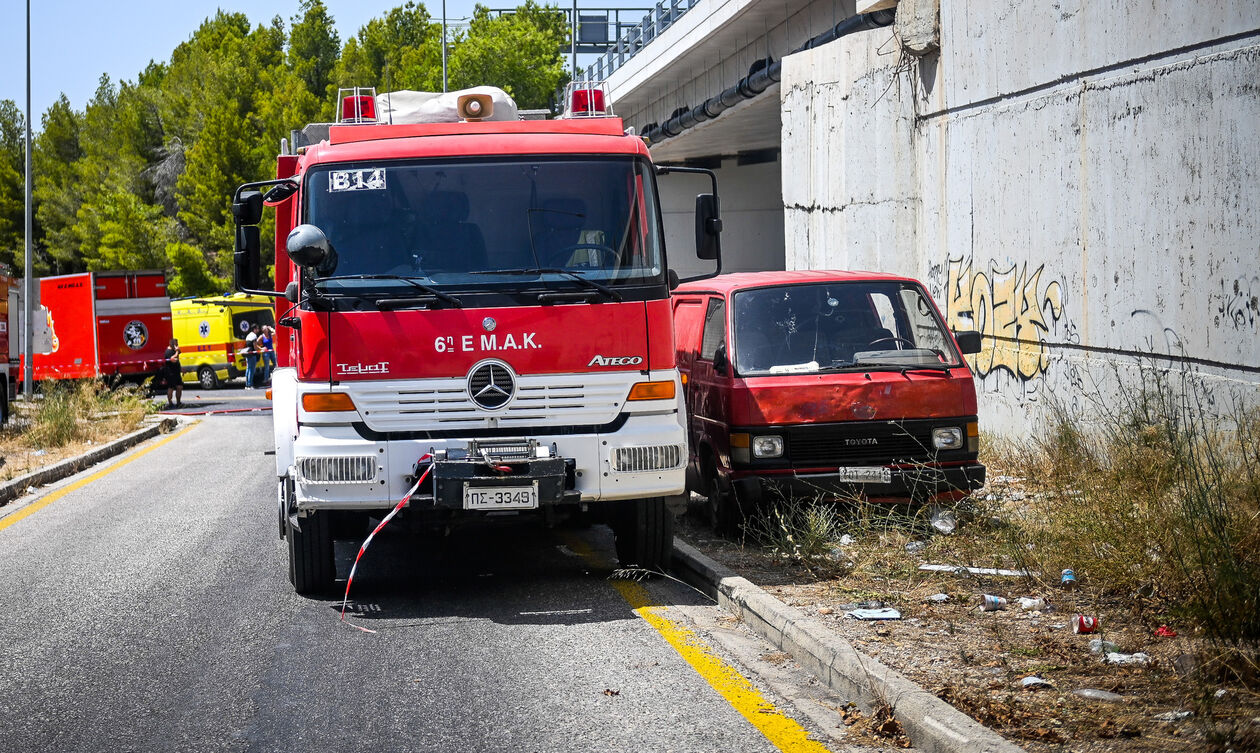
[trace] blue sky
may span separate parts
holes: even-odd
[[[101,73],[108,73],[114,80],[133,79],[152,60],[166,60],[172,50],[218,8],[247,14],[253,24],[265,23],[278,14],[287,21],[296,13],[300,0],[225,0],[218,2],[195,0],[93,0],[31,0],[32,53],[32,119],[37,130],[42,112],[64,91],[77,111],[82,109],[93,94]],[[25,106],[25,0],[0,0],[0,99],[12,99],[22,110]],[[381,15],[404,1],[369,2],[349,0],[325,0],[343,41],[371,18]],[[474,6],[474,0],[446,0],[448,18],[468,17]],[[655,3],[583,0],[578,7],[644,7]],[[491,8],[515,7],[519,0],[481,0]],[[430,0],[424,4],[435,17],[441,17],[441,1]],[[572,1],[560,3],[570,8]]]

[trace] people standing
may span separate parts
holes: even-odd
[[[250,331],[245,340],[246,345],[245,348],[246,368],[245,372],[246,384],[245,389],[250,390],[254,389],[255,385],[255,372],[258,364],[259,356],[259,349],[258,344],[260,329],[257,323],[251,325]]]
[[[180,361],[180,352],[177,338],[171,338],[168,347],[164,353],[164,363],[162,369],[162,373],[167,392],[166,408],[182,407],[182,369]]]
[[[263,382],[265,386],[270,384],[272,371],[276,366],[276,358],[274,348],[274,341],[273,337],[274,331],[269,325],[263,325],[259,339],[263,371]]]

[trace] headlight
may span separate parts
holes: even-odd
[[[934,448],[938,450],[952,450],[963,448],[964,436],[963,430],[959,427],[933,428],[932,435]]]
[[[784,445],[782,437],[776,436],[757,436],[752,438],[752,448],[753,456],[757,458],[773,458],[782,457],[784,450]]]

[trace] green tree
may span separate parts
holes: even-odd
[[[0,100],[0,261],[20,268],[24,253],[24,220],[25,214],[24,191],[24,157],[25,120],[14,102],[10,100]]]
[[[33,192],[37,203],[36,216],[42,231],[42,244],[48,260],[47,268],[36,271],[58,273],[74,271],[82,268],[78,258],[78,245],[73,233],[77,212],[82,200],[81,185],[76,173],[76,163],[84,156],[80,140],[82,116],[74,111],[67,97],[63,93],[43,115],[40,132],[34,141],[33,164],[34,181]]]
[[[299,7],[299,14],[294,17],[289,39],[288,58],[289,68],[311,94],[320,100],[324,97],[331,82],[340,51],[340,38],[322,0],[304,0]]]
[[[528,0],[513,13],[493,16],[487,8],[478,4],[467,33],[457,40],[448,60],[450,86],[455,89],[484,85],[498,86],[508,92],[523,110],[549,107],[555,92],[569,80],[561,50],[568,44],[569,33],[564,14],[556,8],[539,6],[532,0]]]
[[[74,231],[79,240],[81,255],[87,268],[93,271],[123,269],[163,269],[167,267],[166,246],[174,240],[172,220],[163,216],[161,208],[144,202],[134,193],[124,190],[97,192],[80,207]]]
[[[422,4],[408,2],[391,10],[382,18],[374,18],[360,28],[356,36],[347,40],[334,76],[334,84],[339,87],[375,86],[379,92],[405,89],[440,90],[440,25],[433,23],[430,15]]]

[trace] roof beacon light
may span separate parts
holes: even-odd
[[[349,124],[376,123],[376,93],[374,87],[339,88],[338,99],[340,103],[338,124]]]
[[[582,81],[569,83],[566,88],[565,99],[566,109],[562,117],[567,118],[594,117],[610,117],[614,115],[611,105],[611,100],[607,93],[607,86],[605,82]]]

